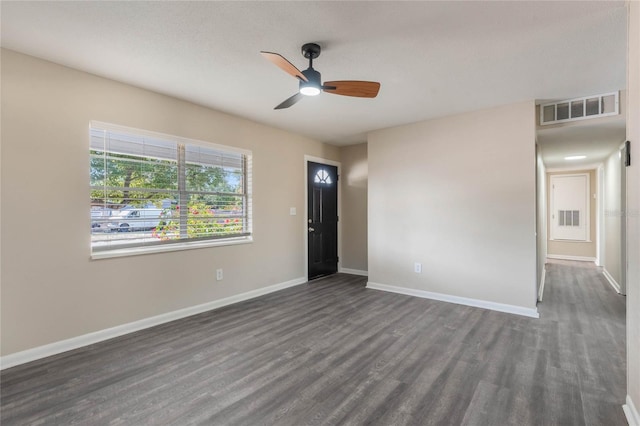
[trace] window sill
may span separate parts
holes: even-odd
[[[222,240],[212,240],[206,241],[188,242],[146,247],[125,248],[92,253],[90,258],[94,260],[141,255],[179,251],[204,248],[244,244],[249,244],[253,242],[252,236],[243,236],[245,237],[230,238]]]

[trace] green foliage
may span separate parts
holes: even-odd
[[[173,190],[177,191],[178,173],[177,162],[127,155],[108,153],[105,158],[102,152],[91,151],[90,164],[90,180],[92,188],[91,195],[92,200],[98,200],[109,204],[122,205],[130,205],[139,207],[152,203],[157,206],[161,205],[160,200],[167,198],[169,194],[153,191],[154,189]],[[96,189],[96,187],[110,187],[115,189]]]
[[[179,171],[177,161],[173,161],[128,155],[108,153],[92,150],[90,158],[90,170],[91,200],[121,206],[129,205],[141,207],[151,203],[161,208],[161,200],[172,197],[177,203],[178,181]],[[184,170],[187,191],[241,194],[243,189],[242,182],[242,171],[198,164],[187,164]],[[237,197],[231,197],[227,200],[219,200],[223,205],[235,201]],[[202,201],[206,201],[206,195],[192,195]],[[153,190],[169,190],[175,193],[159,192]]]
[[[243,224],[241,218],[233,218],[225,213],[217,215],[211,206],[200,202],[191,202],[188,207],[187,224],[187,238],[193,238],[228,235],[242,232]],[[171,213],[171,219],[167,221],[163,221],[154,231],[153,236],[162,240],[179,239],[180,235],[179,229],[180,225],[180,215],[179,208],[174,208]]]
[[[241,178],[241,171],[226,170],[221,167],[208,166],[196,164],[187,164],[185,169],[186,171],[186,189],[190,191],[215,192],[222,193],[237,193],[242,191]]]

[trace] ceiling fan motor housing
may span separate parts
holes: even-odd
[[[310,87],[317,88],[318,90],[322,87],[321,80],[321,73],[312,68],[309,68],[301,72],[306,77],[308,81],[299,81],[299,89],[302,89],[306,87]]]

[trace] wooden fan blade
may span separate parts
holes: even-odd
[[[273,109],[277,109],[275,110],[287,108],[293,105],[305,96],[298,92],[289,98],[284,101]]]
[[[260,51],[261,55],[268,60],[289,74],[306,82],[308,79],[303,75],[301,71],[286,59],[282,56],[276,53]]]
[[[346,96],[372,98],[376,97],[380,88],[380,83],[367,81],[331,81],[323,83],[323,91],[330,93]]]

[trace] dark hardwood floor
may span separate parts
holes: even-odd
[[[3,371],[1,377],[1,425],[55,424],[114,425],[361,425],[626,425],[622,407],[626,393],[625,338],[625,298],[616,294],[593,265],[576,262],[549,263],[544,300],[538,307],[542,318],[536,319],[365,289],[366,278],[340,274],[231,306],[205,313]]]

